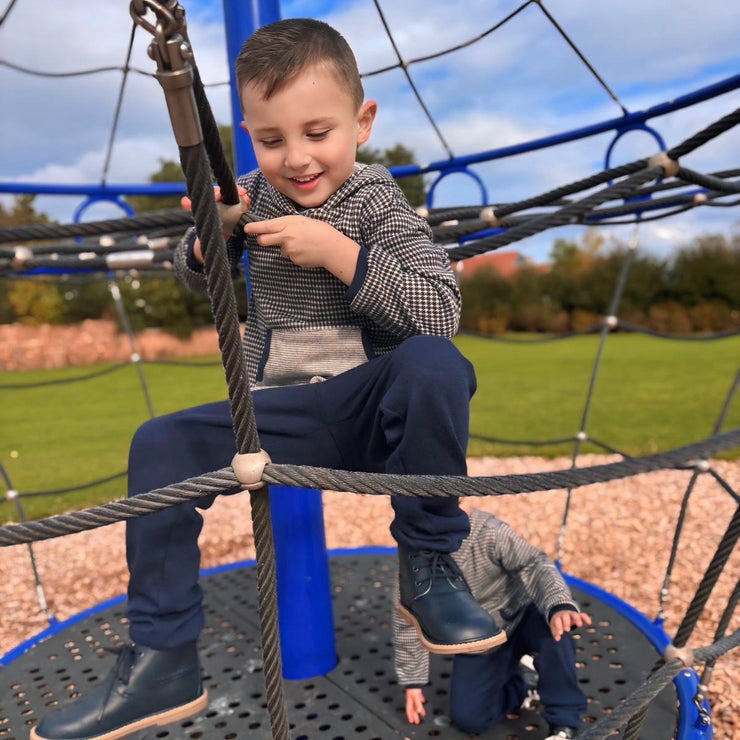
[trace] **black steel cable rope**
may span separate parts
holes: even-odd
[[[192,148],[180,147],[182,163],[188,185],[197,231],[203,247],[204,270],[226,373],[238,454],[253,453],[260,451],[259,439],[242,342],[230,268],[227,261],[208,170],[212,171],[220,187],[223,203],[233,205],[240,201],[233,172],[224,154],[216,122],[204,92],[197,66],[193,63],[193,89],[204,146]],[[288,724],[282,681],[282,663],[279,634],[275,555],[268,488],[263,486],[250,492],[251,512],[257,562],[258,595],[263,654],[263,669],[272,734],[276,740],[288,740]],[[184,21],[181,30],[186,35]],[[199,215],[208,212],[205,219]]]
[[[554,18],[544,5],[544,0],[538,0],[537,5],[551,23],[596,79],[602,87],[619,107],[626,116],[629,112],[616,95],[606,83],[581,51]]]
[[[697,589],[677,630],[673,642],[675,646],[680,648],[685,646],[702,612],[715,585],[740,537],[740,506],[738,506]],[[623,740],[637,740],[647,713],[647,706],[643,708],[632,716],[625,731]],[[657,672],[662,661],[658,661],[652,671]]]
[[[715,632],[715,642],[725,636],[728,627],[740,600],[740,581],[738,579],[719,620]],[[706,661],[700,682],[700,690],[708,685],[714,666],[716,663],[716,658],[711,658]]]
[[[694,489],[700,473],[699,469],[694,469],[686,489],[682,497],[679,509],[679,513],[673,535],[671,547],[662,586],[659,595],[659,602],[658,619],[664,619],[664,609],[668,594],[673,572],[677,557],[679,543],[685,520],[691,495]]]
[[[378,14],[394,52],[399,62],[396,66],[401,69],[416,99],[438,138],[442,146],[450,159],[455,158],[451,148],[447,142],[425,103],[408,70],[408,65],[404,62],[381,8],[378,0],[373,0]]]
[[[703,144],[716,137],[735,126],[740,120],[740,107],[730,113],[724,116],[676,146],[666,152],[669,159],[677,161],[682,157],[691,152]]]
[[[259,440],[241,337],[232,280],[210,179],[210,164],[203,146],[181,148],[181,161],[188,185],[197,230],[203,247],[204,269],[212,311],[217,328],[231,404],[237,450],[241,454],[259,452]],[[264,487],[250,492],[250,498],[257,565],[258,595],[267,700],[274,739],[288,739],[288,725],[283,694],[282,667],[278,626],[278,609],[276,583],[276,560],[273,541],[268,488]]]
[[[107,271],[111,269],[125,269],[170,264],[173,256],[170,251],[165,252],[145,250],[140,254],[133,250],[128,250],[123,252],[113,252],[106,256],[93,256],[89,257],[85,255],[70,256],[29,258],[23,262],[23,269],[28,270],[38,268],[54,268],[58,269]],[[3,260],[0,260],[1,268]]]
[[[19,497],[23,499],[41,497],[53,495],[61,495],[91,488],[107,483],[126,476],[128,471],[124,471],[85,483],[69,487],[39,491],[25,492],[19,492]],[[1,504],[7,500],[3,499],[0,503]]]
[[[218,127],[203,86],[199,71],[196,64],[193,64],[193,90],[199,117],[201,129],[203,133],[203,141],[213,174],[220,187],[223,202],[228,205],[233,205],[239,202],[239,198],[234,174],[231,166],[227,160],[221,142]]]
[[[573,447],[571,461],[571,469],[575,469],[581,448],[587,437],[586,428],[597,378],[607,338],[611,331],[609,319],[616,316],[619,303],[623,294],[637,243],[635,231],[630,244],[633,248],[629,249],[622,263],[619,276],[611,298],[606,320],[602,322],[599,342],[594,363],[592,368],[578,432]],[[561,562],[564,545],[566,528],[572,502],[572,488],[568,487],[563,511],[557,545],[557,559]]]
[[[611,713],[600,719],[596,724],[581,731],[577,736],[578,740],[602,740],[611,736],[627,722],[629,718],[645,711],[649,703],[686,667],[680,659],[676,658],[665,663],[655,672],[647,677],[642,684],[623,701],[612,709]],[[740,645],[740,629],[718,640],[709,646],[697,648],[693,653],[696,663],[714,661]],[[626,733],[622,740],[629,740]]]
[[[521,210],[528,210],[533,207],[542,206],[559,206],[568,205],[569,201],[564,200],[565,196],[588,189],[642,169],[648,164],[649,159],[641,159],[634,162],[609,169],[528,199],[507,203],[470,206],[443,207],[430,209],[422,208],[418,209],[432,227],[449,220],[466,220],[479,218],[482,210],[490,208],[497,216],[502,217]],[[635,192],[634,197],[639,198],[659,192],[686,187],[686,183],[675,179],[668,182],[658,182],[642,187]],[[715,178],[721,182],[726,178],[740,176],[739,168],[711,173],[706,177]]]
[[[113,232],[129,232],[164,227],[186,227],[192,225],[192,215],[178,208],[142,214],[132,217],[61,225],[32,224],[23,226],[0,228],[0,243],[23,242],[68,237],[107,235]]]
[[[677,172],[676,177],[687,182],[703,187],[709,190],[729,194],[735,194],[740,193],[740,184],[732,182],[728,182],[720,178],[714,177],[700,173],[685,167],[681,166]]]
[[[15,4],[17,0],[11,0],[0,18],[0,27],[4,23]]]
[[[725,565],[737,543],[740,536],[740,506],[735,509],[734,514],[722,538],[691,603],[688,608],[684,618],[676,631],[673,643],[682,648],[687,642]]]
[[[19,72],[33,76],[53,78],[63,78],[83,76],[113,71],[124,72],[124,68],[113,65],[68,72],[54,72],[35,70],[15,64],[0,58],[0,66],[4,66]],[[149,77],[153,77],[152,73],[131,67],[128,71],[137,73]]]
[[[105,185],[110,164],[123,102],[123,97],[130,70],[130,63],[137,26],[133,21],[122,74],[112,123],[101,176],[101,183]]]
[[[630,175],[648,166],[650,159],[644,158],[631,163],[612,168],[570,184],[556,188],[540,195],[524,200],[494,208],[497,217],[501,217],[517,211],[547,204],[551,201],[596,186],[625,175]],[[740,108],[709,125],[666,153],[669,159],[676,161],[681,157],[736,125],[740,119]]]
[[[446,48],[438,52],[420,57],[417,57],[404,62],[407,67],[417,63],[432,60],[473,45],[487,36],[505,24],[517,15],[529,5],[539,0],[527,0],[500,21],[496,23],[477,36],[454,46]],[[363,72],[361,76],[366,77],[374,76],[398,68],[400,64],[393,64],[367,72]]]
[[[538,473],[480,477],[427,475],[423,476],[354,472],[307,466],[268,463],[263,471],[262,482],[270,485],[329,490],[378,495],[394,495],[427,497],[494,496],[563,489],[601,483],[665,469],[674,469],[691,460],[708,458],[719,452],[740,446],[740,427],[702,441],[662,453],[583,468]],[[216,493],[236,493],[240,487],[233,470],[229,467],[123,500],[76,512],[30,522],[25,525],[6,525],[0,528],[0,546],[9,546],[39,539],[47,539],[103,526],[118,521],[133,518]]]
[[[736,373],[731,386],[727,394],[721,411],[716,422],[714,429],[715,432],[720,431],[725,421],[730,408],[731,403],[740,387],[740,368]]]
[[[681,334],[654,330],[617,317],[617,323],[613,329],[629,333],[638,333],[662,340],[695,342],[712,341],[720,340],[740,335],[740,329],[730,329],[723,331],[699,334]],[[505,335],[487,334],[471,330],[463,329],[458,332],[458,336],[470,336],[491,341],[502,343],[524,345],[532,345],[569,339],[574,337],[587,336],[601,332],[603,322],[599,321],[588,329],[577,331],[569,331],[542,337],[529,337],[517,339]]]
[[[610,168],[569,184],[563,185],[541,194],[525,199],[495,207],[495,213],[497,217],[502,217],[521,210],[527,210],[533,207],[547,205],[566,196],[587,190],[615,179],[633,174],[646,168],[649,162],[649,158],[642,158],[630,163]]]
[[[96,241],[88,239],[80,242],[73,241],[36,245],[28,248],[35,259],[40,256],[56,254],[71,255],[78,255],[82,253],[88,253],[102,255],[119,252],[141,250],[145,248],[152,249],[151,244],[153,240],[151,235],[147,236],[146,244],[139,243],[139,236],[124,235],[125,241],[116,241],[113,237],[114,243]],[[16,247],[0,247],[0,258],[10,260],[17,259]],[[173,249],[182,236],[182,227],[177,227],[177,236],[167,237],[167,249]],[[153,251],[157,251],[162,248],[156,242]]]
[[[128,339],[131,352],[130,356],[131,362],[135,367],[142,391],[144,395],[150,417],[154,419],[155,413],[153,403],[144,371],[141,363],[141,359],[136,347],[136,340],[133,328],[123,302],[120,289],[114,279],[110,280],[108,284],[109,292],[112,297],[120,323]]]
[[[694,194],[681,194],[641,201],[641,194],[646,193],[648,189],[640,188],[622,205],[594,209],[589,213],[584,213],[579,219],[569,222],[597,226],[606,226],[618,224],[633,224],[662,219],[697,207],[712,205],[712,201],[725,196],[729,193],[717,192]],[[442,223],[432,227],[433,239],[439,243],[448,243],[493,228],[510,228],[526,222],[531,219],[546,215],[552,211],[497,218],[494,223],[477,217],[457,220],[453,223]],[[675,207],[670,210],[651,215],[644,215],[645,211],[653,211]],[[635,213],[634,218],[621,220],[611,218]],[[727,187],[739,187],[730,182]],[[569,205],[570,201],[562,204]]]
[[[725,490],[734,500],[740,506],[740,494],[734,491],[728,482],[713,468],[709,468],[707,473],[712,476],[719,486]]]
[[[117,371],[128,366],[131,362],[126,362],[108,367],[82,375],[69,378],[63,378],[45,381],[22,383],[0,384],[0,390],[19,390],[46,386],[66,384],[82,381],[106,375]]]
[[[497,249],[511,243],[528,237],[553,227],[575,222],[584,214],[602,203],[615,198],[625,198],[631,196],[636,189],[645,182],[663,176],[663,166],[654,166],[636,172],[619,183],[603,189],[555,212],[531,219],[524,223],[509,229],[504,233],[481,239],[470,244],[449,249],[448,253],[450,259],[459,260]]]

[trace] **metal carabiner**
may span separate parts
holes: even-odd
[[[191,63],[193,59],[192,50],[186,36],[185,12],[176,0],[131,0],[130,12],[134,22],[152,34],[153,39],[148,48],[149,55],[157,64],[157,78],[163,88],[174,134],[179,146],[188,147],[202,143],[202,132],[193,90],[194,71]],[[156,23],[151,23],[146,17],[150,10],[157,18]]]
[[[160,70],[173,68],[172,60],[169,55],[168,41],[179,33],[183,36],[185,28],[185,11],[176,0],[166,0],[162,2],[155,0],[131,0],[130,7],[130,13],[134,21],[153,36],[153,43],[150,47],[150,56],[157,61]],[[156,17],[156,24],[149,21],[146,17],[150,9]],[[153,49],[156,44],[156,53]]]

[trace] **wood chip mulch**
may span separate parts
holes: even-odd
[[[573,491],[562,562],[565,571],[598,585],[655,618],[681,504],[691,473],[686,471],[660,471],[618,481],[581,487]],[[102,601],[125,592],[127,579],[124,549],[124,523],[33,544],[33,549],[50,610],[61,621]],[[674,634],[737,505],[710,475],[701,475],[691,495],[665,609],[665,630]],[[38,607],[27,545],[5,548],[0,557],[0,656],[48,626]],[[331,549],[394,544],[388,530],[392,514],[388,497],[326,491],[323,495],[327,546]],[[563,490],[514,496],[480,497],[464,501],[497,514],[525,537],[554,557],[567,493]],[[255,557],[248,496],[221,497],[205,515],[206,522],[201,538],[204,568]],[[709,686],[715,740],[740,740],[740,650],[736,649],[719,659]],[[712,644],[716,627],[735,583],[740,579],[740,557],[736,547],[689,642],[690,648]],[[528,457],[470,459],[469,475],[502,475],[570,468],[570,459],[546,460]],[[735,492],[740,491],[740,461],[714,461],[713,468]],[[615,457],[587,455],[578,458],[582,467],[614,461]],[[728,632],[740,629],[740,614],[733,615]]]

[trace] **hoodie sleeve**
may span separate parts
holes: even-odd
[[[579,611],[569,589],[555,563],[546,553],[522,538],[507,524],[496,519],[495,526],[488,527],[490,536],[488,541],[489,557],[497,561],[502,569],[511,576],[518,579],[529,597],[548,621],[552,613],[562,608],[568,608],[574,611]]]
[[[361,238],[363,247],[355,279],[348,292],[351,310],[365,315],[394,334],[405,338],[416,334],[431,334],[452,338],[457,331],[461,309],[461,295],[446,252],[442,247],[434,244],[429,224],[411,208],[401,190],[390,177],[373,186],[372,196],[365,199],[361,217]]]
[[[403,688],[420,687],[428,685],[430,659],[429,654],[418,639],[414,627],[404,620],[397,608],[392,608],[392,640],[394,655],[394,666],[399,685]],[[396,605],[399,599],[398,583],[395,583],[391,604]]]

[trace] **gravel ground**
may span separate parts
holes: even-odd
[[[573,492],[563,558],[564,570],[601,586],[654,618],[681,503],[691,473],[672,471],[645,474],[621,481],[582,487]],[[120,524],[34,544],[34,551],[50,609],[59,621],[125,591],[124,524]],[[701,476],[691,496],[665,610],[667,631],[674,634],[736,506],[729,495],[709,476]],[[38,609],[27,546],[7,547],[0,557],[0,655],[47,627]],[[387,497],[333,492],[323,492],[328,548],[394,544],[388,531],[392,511]],[[566,495],[563,490],[515,496],[478,498],[464,502],[491,511],[510,523],[518,532],[553,556]],[[201,538],[203,568],[254,557],[248,496],[222,497],[205,515],[206,522]],[[718,661],[710,686],[716,740],[740,740],[740,650],[735,650]],[[712,643],[717,622],[740,575],[740,558],[736,548],[688,645],[694,648]],[[485,458],[469,460],[469,475],[502,475],[570,468],[570,459],[548,460],[533,458]],[[740,490],[740,462],[717,461],[713,467],[735,492]],[[591,455],[578,458],[582,467],[618,459]],[[734,615],[729,631],[740,629],[740,615]]]

